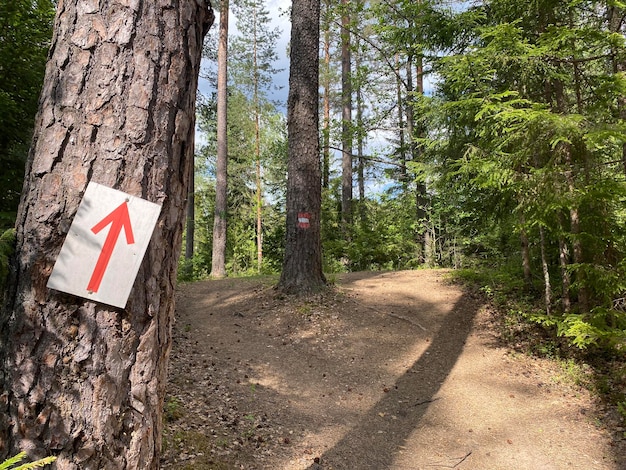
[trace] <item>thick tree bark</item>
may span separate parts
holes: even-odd
[[[321,177],[319,157],[319,114],[318,110],[319,88],[319,56],[318,52],[319,36],[320,0],[294,0],[292,4],[292,19],[288,110],[288,168],[286,233],[285,256],[279,286],[282,291],[289,293],[304,293],[318,290],[324,286],[326,281],[322,271],[322,263],[320,229],[321,199]]]
[[[0,319],[0,458],[21,449],[35,458],[48,454],[58,455],[56,469],[158,469],[167,360],[170,347],[176,267],[181,245],[189,171],[193,163],[195,98],[203,37],[213,20],[212,9],[202,0],[154,0],[149,2],[110,0],[59,1],[53,39],[17,223],[16,254],[6,300]],[[111,307],[47,289],[46,282],[88,182],[97,182],[162,205],[160,217],[125,309]]]
[[[220,8],[218,55],[217,111],[217,152],[216,175],[216,189],[213,232],[211,277],[222,278],[226,276],[225,262],[227,231],[227,186],[228,148],[227,125],[227,105],[228,101],[227,82],[228,26],[229,0],[222,0]]]

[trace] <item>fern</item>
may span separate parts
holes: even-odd
[[[556,315],[534,314],[525,315],[528,320],[549,329],[556,327],[557,336],[568,338],[569,343],[580,349],[586,349],[592,346],[607,350],[622,350],[626,344],[626,313],[617,310],[600,307],[596,307],[588,314],[568,314],[561,316]]]
[[[48,457],[32,462],[23,464],[17,467],[12,467],[22,461],[27,455],[25,452],[21,452],[13,457],[1,463],[0,464],[0,470],[29,470],[43,467],[46,465],[50,464],[56,460],[56,457]]]

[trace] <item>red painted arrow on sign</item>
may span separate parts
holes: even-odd
[[[122,229],[124,228],[126,236],[126,240],[128,244],[134,244],[134,239],[127,203],[128,202],[124,202],[93,227],[91,230],[94,234],[98,233],[104,228],[110,224],[111,226],[87,288],[88,292],[97,292],[100,286],[101,282]]]

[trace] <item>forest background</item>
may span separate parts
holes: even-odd
[[[439,267],[460,269],[505,309],[510,321],[527,321],[545,327],[553,340],[551,348],[571,346],[608,357],[623,357],[626,334],[626,51],[624,37],[626,6],[622,1],[504,0],[466,2],[322,0],[320,98],[323,271],[328,272]],[[287,149],[285,103],[275,102],[279,34],[263,0],[238,0],[229,4],[237,27],[231,32],[228,59],[228,183],[225,269],[229,276],[278,273],[284,256]],[[5,271],[11,247],[11,237],[52,28],[55,4],[49,0],[13,0],[0,2],[0,223],[3,231],[0,264]],[[217,92],[201,96],[198,108],[198,146],[186,237],[187,249],[179,269],[180,280],[202,279],[211,274],[217,169]],[[206,47],[207,81],[216,85],[215,43]],[[617,391],[626,371],[620,370],[603,386]],[[626,413],[624,393],[615,397]]]

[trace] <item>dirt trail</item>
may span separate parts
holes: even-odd
[[[177,322],[166,408],[165,453],[162,468],[214,469],[359,470],[459,468],[463,469],[538,469],[625,470],[624,441],[614,440],[598,419],[600,411],[586,392],[566,384],[552,363],[515,355],[499,346],[492,327],[489,311],[476,298],[446,281],[443,271],[378,272],[340,275],[336,291],[307,301],[278,296],[270,286],[259,281],[237,279],[189,284],[179,288]]]

